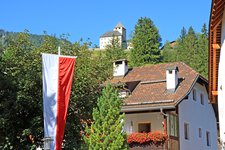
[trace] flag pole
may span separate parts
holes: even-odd
[[[58,55],[60,55],[60,45],[58,48]]]

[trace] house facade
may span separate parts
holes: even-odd
[[[225,12],[225,1],[223,0],[212,0],[212,4],[211,9],[209,27],[209,96],[211,103],[216,103],[218,104],[219,124],[220,128],[220,132],[219,136],[221,140],[221,144],[223,144],[222,149],[225,149],[225,89],[225,70],[224,72],[225,64]]]
[[[168,136],[168,140],[164,147],[169,150],[213,150],[217,149],[217,131],[216,118],[213,106],[208,102],[207,80],[187,65],[181,62],[138,67],[128,69],[126,60],[119,60],[114,62],[114,76],[111,83],[118,87],[121,94],[120,95],[123,99],[123,103],[122,110],[125,114],[125,120],[124,129],[128,135],[137,132],[147,132],[160,131],[166,133]]]
[[[127,48],[126,33],[126,29],[122,23],[120,21],[113,30],[114,31],[111,31],[107,32],[100,36],[100,49],[106,49],[106,46],[111,44],[113,39],[113,38],[117,40],[118,40],[118,42],[121,46],[121,47],[125,49]]]

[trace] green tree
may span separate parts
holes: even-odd
[[[196,33],[192,27],[189,28],[188,33],[186,33],[186,29],[183,27],[181,31],[181,35],[180,36],[176,42],[176,44],[174,47],[170,47],[168,43],[166,43],[162,52],[164,62],[168,62],[181,61],[185,63],[197,71],[205,77],[207,78],[208,72],[208,37],[206,25],[204,24],[202,28],[201,33]]]
[[[159,48],[160,46],[161,38],[159,34],[159,32],[157,28],[152,21],[152,20],[146,17],[142,18],[142,16],[138,21],[136,25],[133,33],[132,38],[133,49],[131,49],[131,54],[130,59],[132,67],[133,66],[140,66],[144,64],[153,63],[157,63],[160,61],[161,57]]]
[[[7,80],[7,84],[2,90],[4,94],[2,95],[0,104],[2,107],[0,108],[1,112],[1,119],[3,122],[0,128],[4,128],[2,134],[5,140],[0,144],[4,146],[4,149],[10,149],[6,146],[9,145],[14,149],[30,149],[34,148],[34,136],[37,137],[42,134],[42,122],[41,118],[42,116],[41,103],[40,99],[41,97],[41,93],[40,89],[41,85],[41,76],[40,72],[41,67],[39,63],[36,62],[36,56],[32,53],[34,49],[33,45],[29,41],[29,33],[21,33],[15,39],[11,39],[7,45],[8,46],[4,48],[4,52],[1,56],[2,72],[3,70],[4,75],[3,77]],[[40,57],[40,54],[37,56]]]
[[[0,149],[34,149],[38,142],[42,143],[43,134],[42,89],[42,76],[41,53],[50,53],[57,54],[58,46],[61,46],[61,55],[74,55],[78,56],[74,75],[69,108],[68,112],[64,138],[66,142],[64,143],[65,149],[81,149],[84,142],[81,134],[85,127],[84,126],[83,121],[92,119],[92,109],[96,106],[97,100],[100,94],[100,86],[112,73],[107,70],[109,67],[109,60],[105,55],[101,54],[97,56],[94,56],[92,51],[87,50],[92,42],[87,41],[83,42],[82,40],[74,43],[73,44],[67,41],[67,36],[63,36],[59,39],[46,34],[40,46],[38,46],[30,41],[30,34],[27,32],[18,34],[7,39],[6,44],[2,45],[3,52],[0,55],[0,126]],[[110,62],[110,68],[112,68],[112,64]]]
[[[181,30],[180,41],[181,39],[182,43],[185,38],[187,34],[187,32],[184,26]]]
[[[201,32],[198,36],[198,52],[197,65],[196,67],[198,72],[202,74],[203,76],[207,78],[208,76],[208,34],[206,24],[203,24],[203,26]]]
[[[111,40],[109,45],[106,46],[106,50],[101,54],[103,54],[102,57],[104,65],[105,70],[104,68],[105,73],[108,73],[108,75],[106,76],[111,77],[112,75],[113,70],[112,63],[116,60],[123,59],[127,59],[127,55],[126,54],[125,49],[123,49],[120,42],[118,37],[113,36]]]
[[[86,134],[85,140],[88,145],[89,150],[98,150],[100,149],[105,150],[109,149],[112,150],[123,149],[127,149],[126,140],[126,136],[124,132],[122,130],[123,124],[124,114],[120,114],[121,107],[122,103],[122,99],[118,98],[118,93],[111,87],[109,83],[107,83],[105,88],[103,90],[102,95],[99,97],[98,101],[97,106],[98,107],[93,109],[93,122],[91,126],[86,128]]]
[[[171,46],[171,43],[167,41],[165,45],[163,47],[162,51],[161,51],[163,59],[163,62],[174,62],[177,60],[177,56],[176,43],[177,43],[175,40],[175,45],[173,46]]]
[[[91,117],[93,107],[96,106],[97,98],[100,93],[99,91],[99,87],[102,82],[106,80],[106,74],[104,71],[105,66],[103,62],[101,62],[102,57],[92,57],[92,52],[88,50],[89,42],[76,42],[73,44],[66,42],[63,37],[59,40],[54,37],[46,35],[43,42],[39,48],[30,42],[28,33],[21,33],[16,37],[8,41],[7,46],[4,47],[4,51],[0,55],[0,104],[0,147],[6,149],[33,149],[43,137],[43,123],[42,100],[42,80],[41,53],[50,53],[57,54],[57,49],[60,44],[61,48],[61,54],[68,55],[78,55],[74,77],[69,108],[68,112],[67,121],[65,132],[65,149],[81,149],[83,141],[79,131],[85,130],[80,120],[90,119]]]
[[[105,54],[108,60],[111,60],[108,62],[112,61],[111,62],[118,59],[124,59],[126,58],[126,54],[124,50],[123,48],[122,50],[122,47],[118,37],[113,36],[111,40],[109,45],[106,46],[106,50]],[[109,64],[112,65],[112,64],[113,63]]]
[[[101,70],[103,66],[99,66],[99,60],[101,60],[101,57],[95,58],[91,56],[93,52],[88,50],[89,43],[80,41],[76,42],[72,45],[72,54],[77,56],[75,72],[73,80],[73,84],[71,92],[70,104],[68,112],[66,128],[65,129],[65,142],[66,140],[65,147],[67,149],[81,149],[83,144],[83,140],[80,133],[84,130],[83,122],[92,119],[92,109],[96,106],[97,98],[100,94],[99,89],[101,83],[105,78]]]

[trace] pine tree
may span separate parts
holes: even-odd
[[[203,76],[207,78],[208,76],[208,36],[207,31],[206,24],[203,24],[202,31],[201,29],[201,34],[198,35],[198,53],[197,64],[197,68],[198,72],[202,74]]]
[[[164,47],[162,52],[163,58],[163,62],[181,61],[185,63],[194,69],[202,75],[207,78],[208,74],[208,35],[207,28],[206,24],[203,24],[201,31],[201,33],[195,33],[194,28],[190,27],[187,33],[186,31],[187,30],[183,27],[181,31],[181,35],[180,36],[176,42],[176,46],[175,46],[171,48],[167,42]]]
[[[88,147],[89,150],[112,150],[127,149],[126,142],[126,134],[122,131],[124,114],[120,114],[120,111],[122,102],[120,98],[118,97],[118,93],[111,87],[109,83],[107,83],[105,88],[103,90],[102,94],[99,98],[98,101],[97,106],[98,107],[93,109],[93,122],[91,126],[92,127],[86,128],[86,133],[85,142],[87,143]]]
[[[157,63],[160,61],[161,57],[159,48],[161,43],[161,38],[158,30],[151,19],[146,17],[142,18],[142,17],[137,21],[139,22],[135,25],[135,29],[134,32],[132,36],[132,41],[133,49],[131,49],[131,65],[134,66],[140,66],[144,64],[153,63]]]
[[[196,60],[197,54],[197,37],[195,32],[193,28],[191,27],[190,27],[187,34],[184,34],[185,29],[184,28],[182,29],[180,38],[178,39],[177,50],[178,57],[178,61],[180,61],[184,62],[195,69]]]
[[[183,42],[183,41],[187,34],[187,32],[184,26],[181,31],[181,33],[180,38],[182,42]]]

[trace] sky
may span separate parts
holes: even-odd
[[[69,34],[69,41],[74,42],[83,39],[87,41],[88,37],[93,44],[99,45],[99,37],[107,31],[112,31],[119,21],[126,27],[127,34],[127,39],[131,39],[131,34],[139,18],[144,17],[150,18],[158,29],[162,39],[162,43],[175,40],[179,37],[182,27],[188,29],[191,25],[196,32],[200,32],[204,22],[208,27],[211,4],[211,0],[135,0],[61,0],[3,0],[1,3],[0,28],[7,31],[22,32],[26,29],[33,34],[43,34],[45,30],[50,35],[55,35],[58,37],[63,34]]]

